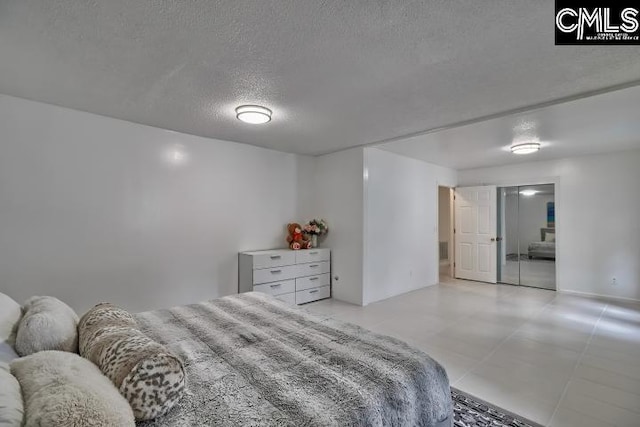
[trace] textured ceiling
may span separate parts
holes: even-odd
[[[456,169],[466,169],[561,158],[625,150],[640,149],[640,86],[637,86],[542,108],[524,113],[513,114],[480,122],[429,133],[379,145],[378,148]],[[539,141],[542,149],[535,154],[515,155],[508,149],[513,142]]]
[[[640,47],[554,47],[554,3],[549,0],[443,0],[435,1],[415,0],[252,0],[136,0],[0,0],[0,92],[168,129],[300,153],[317,154],[391,138],[629,82],[640,79]],[[252,127],[235,120],[233,109],[240,103],[259,103],[274,109],[274,121],[262,127]]]

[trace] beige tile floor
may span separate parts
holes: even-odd
[[[557,293],[552,291],[505,285],[493,285],[466,281],[442,280],[440,284],[363,307],[332,300],[326,300],[307,305],[307,309],[360,325],[375,331],[400,338],[422,349],[446,367],[452,385],[475,396],[548,426],[640,426],[640,304],[587,298]]]

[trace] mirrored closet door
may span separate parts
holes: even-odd
[[[553,184],[523,186],[503,187],[498,189],[498,228],[500,237],[498,243],[498,282],[556,290],[556,265],[555,190]]]

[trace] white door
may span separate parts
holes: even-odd
[[[478,187],[462,187],[456,188],[455,199],[455,274],[456,278],[495,283],[497,282],[497,248],[496,244],[497,222],[496,214],[497,202],[496,186],[482,186]]]

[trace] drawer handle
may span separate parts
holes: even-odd
[[[281,270],[271,270],[270,272],[273,274],[281,273]]]
[[[312,251],[314,252],[310,252],[310,255],[316,255],[319,253],[316,251]]]
[[[313,281],[320,279],[317,277],[313,277],[308,280]]]
[[[273,284],[269,286],[272,288],[280,287],[282,285],[280,284]]]
[[[311,268],[315,268],[319,266],[320,265],[315,264],[308,266]]]
[[[279,255],[273,255],[269,257],[274,260],[276,259],[280,259],[282,257]]]
[[[316,293],[319,291],[317,290],[313,290],[308,292],[311,294]]]

